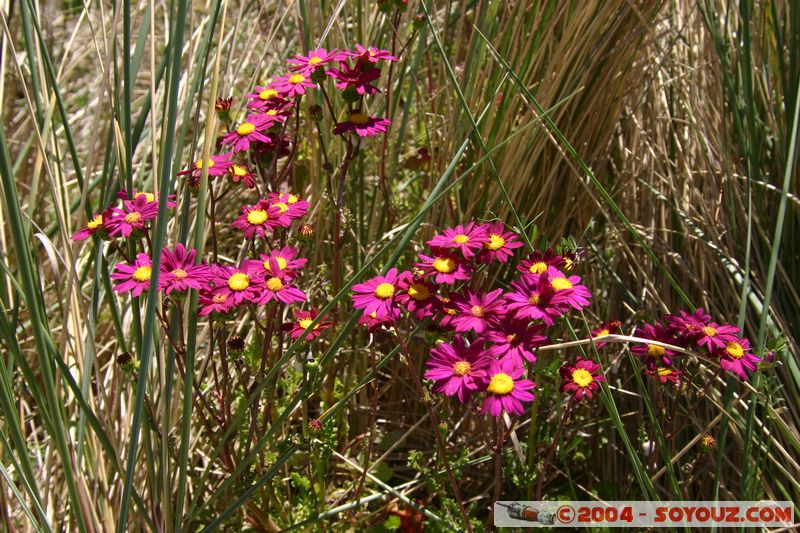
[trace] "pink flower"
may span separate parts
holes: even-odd
[[[741,380],[747,380],[750,374],[757,370],[757,366],[760,360],[758,356],[752,353],[750,344],[748,339],[744,338],[737,338],[736,340],[726,341],[725,347],[719,351],[720,361],[721,368],[736,375]]]
[[[564,308],[552,301],[554,293],[546,274],[532,276],[524,276],[520,279],[511,283],[511,291],[505,294],[505,298],[508,303],[508,312],[518,319],[542,320],[548,326],[553,325],[554,319],[564,314]]]
[[[304,292],[291,285],[291,278],[283,274],[277,273],[263,278],[263,284],[261,287],[261,296],[257,299],[257,303],[262,305],[274,300],[286,304],[305,301],[307,298]],[[273,259],[270,261],[272,268],[278,268],[277,260]]]
[[[130,236],[134,231],[145,231],[145,222],[157,218],[158,210],[158,202],[154,200],[149,202],[146,195],[139,195],[132,201],[128,200],[123,202],[123,209],[112,207],[110,218],[104,218],[104,224],[110,236],[121,235],[126,238]]]
[[[667,366],[657,366],[656,368],[645,370],[645,374],[659,380],[662,384],[668,382],[679,384],[681,380],[682,372]]]
[[[87,222],[87,226],[79,230],[71,236],[71,239],[75,241],[82,241],[94,234],[98,232],[103,233],[104,231],[104,218],[103,214],[97,214],[92,219]]]
[[[311,324],[318,315],[317,311],[313,309],[307,311],[295,309],[293,312],[295,317],[295,321],[282,324],[281,330],[290,332],[291,338],[295,340],[301,337],[303,333]],[[331,323],[322,321],[313,327],[311,331],[306,336],[305,341],[311,341],[320,336],[322,331],[331,327]]]
[[[591,336],[594,338],[601,338],[613,334],[619,333],[622,323],[618,320],[612,320],[604,323],[598,328],[591,330]],[[608,343],[601,341],[594,341],[594,346],[599,349],[603,347]]]
[[[233,223],[232,226],[243,231],[246,239],[250,239],[255,235],[262,239],[266,237],[267,232],[272,232],[278,224],[279,211],[277,207],[271,206],[267,200],[262,200],[254,205],[246,205],[241,208],[241,213]]]
[[[400,316],[400,310],[396,308],[390,309],[388,314],[381,318],[378,318],[375,311],[369,314],[365,313],[359,318],[358,324],[367,326],[368,331],[372,331],[386,325],[396,322]]]
[[[295,259],[298,253],[298,249],[289,245],[277,250],[272,250],[270,254],[260,254],[260,260],[253,259],[245,261],[244,267],[252,276],[270,277],[275,275],[292,279],[299,275],[299,270],[305,266],[308,260],[304,258]]]
[[[250,172],[245,165],[232,164],[228,170],[228,174],[234,183],[239,183],[240,181],[245,184],[245,186],[251,189],[255,188],[256,184],[253,173]]]
[[[162,249],[161,273],[159,277],[159,290],[164,290],[168,296],[172,291],[185,292],[191,288],[199,290],[206,286],[211,277],[208,265],[202,264],[195,264],[196,256],[196,250],[192,249],[186,250],[183,244],[177,243],[173,252],[166,248]]]
[[[335,49],[328,51],[323,48],[318,48],[309,52],[307,56],[299,55],[295,55],[294,59],[290,59],[286,62],[293,65],[290,70],[310,75],[313,70],[326,64],[337,60],[340,55],[339,51]]]
[[[449,396],[456,396],[461,403],[466,403],[472,394],[480,390],[487,376],[486,370],[492,360],[484,355],[480,342],[473,342],[469,347],[460,335],[456,335],[452,344],[442,342],[430,352],[431,356],[426,363],[427,370],[423,378],[435,381],[432,392]]]
[[[705,312],[703,308],[698,308],[694,313],[690,314],[682,310],[675,314],[667,314],[664,319],[670,329],[674,330],[676,333],[687,341],[693,340],[700,334],[703,327],[709,325],[711,321],[711,316]]]
[[[548,338],[540,334],[544,329],[545,325],[529,325],[529,320],[507,317],[498,324],[483,333],[483,338],[490,343],[487,353],[499,359],[510,358],[519,366],[523,365],[523,360],[532,363],[536,363],[536,348],[547,343]]]
[[[381,92],[378,88],[370,83],[380,78],[380,69],[372,67],[365,67],[359,63],[355,68],[351,68],[346,62],[340,61],[340,68],[332,68],[325,73],[337,81],[335,85],[337,89],[343,90],[349,88],[353,88],[360,95],[371,95]]]
[[[232,293],[223,291],[219,292],[208,291],[204,290],[199,293],[199,316],[206,316],[212,313],[223,314],[227,314],[234,306]]]
[[[580,284],[581,278],[577,276],[567,276],[555,267],[550,266],[547,270],[547,276],[553,292],[552,303],[566,305],[578,310],[589,306],[591,294],[585,286]]]
[[[303,217],[307,214],[309,206],[308,202],[300,199],[297,195],[290,193],[268,193],[267,198],[270,205],[276,207],[279,213],[278,221],[281,226],[288,227],[292,221]]]
[[[347,50],[343,52],[343,55],[360,59],[373,63],[377,63],[379,60],[396,61],[396,57],[392,55],[390,51],[376,48],[377,47],[365,47],[357,43],[354,50]]]
[[[400,291],[396,298],[399,305],[403,306],[408,312],[418,320],[422,320],[426,317],[434,315],[438,310],[440,306],[440,300],[436,297],[437,286],[423,279],[408,275],[410,276],[401,276],[398,282],[398,287]]]
[[[655,369],[658,364],[669,366],[672,364],[671,356],[675,355],[674,351],[658,345],[650,344],[636,344],[630,348],[632,353],[638,357],[646,357],[646,365],[649,370]],[[641,328],[637,328],[633,336],[658,341],[667,344],[674,344],[676,341],[671,330],[660,324],[646,324]]]
[[[133,264],[128,264],[122,263],[115,265],[115,271],[109,277],[117,282],[114,286],[114,292],[121,293],[131,291],[134,297],[139,296],[142,292],[150,290],[150,285],[152,274],[152,262],[149,256],[144,253],[138,253],[136,259]]]
[[[590,360],[579,357],[574,365],[566,364],[560,368],[562,383],[560,387],[560,392],[567,392],[571,393],[576,401],[580,401],[585,397],[592,398],[594,392],[600,389],[599,383],[606,381],[605,377],[600,373],[600,365]]]
[[[247,107],[262,112],[272,109],[281,108],[287,103],[288,103],[274,87],[265,87],[255,86],[255,92],[245,95],[251,100],[247,103]]]
[[[222,301],[228,305],[228,309],[242,304],[255,303],[261,295],[263,290],[263,285],[259,283],[259,279],[252,276],[242,269],[229,266],[213,265],[210,271],[212,276],[211,280],[215,287],[213,291],[213,295],[224,294],[228,295],[228,299]]]
[[[531,381],[523,378],[525,371],[524,366],[516,365],[511,358],[506,358],[500,361],[492,361],[490,366],[485,384],[487,394],[481,409],[482,414],[488,411],[492,416],[499,417],[504,411],[510,414],[523,415],[525,410],[523,403],[534,401],[534,395],[531,391],[535,388],[535,384]]]
[[[502,295],[503,289],[499,288],[484,295],[465,287],[464,294],[457,294],[453,296],[453,306],[458,313],[452,320],[452,324],[457,332],[475,331],[478,335],[492,325],[497,323],[505,316],[506,308]]]
[[[291,98],[297,96],[301,96],[305,94],[307,88],[313,88],[315,85],[308,76],[300,73],[297,73],[285,76],[277,77],[273,83],[273,88],[287,98]]]
[[[714,322],[710,322],[704,326],[700,330],[694,337],[694,341],[698,347],[706,347],[710,355],[718,355],[719,351],[725,349],[727,343],[737,341],[739,337],[740,329],[735,326],[727,324],[720,325]]]
[[[234,153],[249,150],[251,142],[258,142],[267,143],[272,142],[270,138],[262,132],[267,130],[278,120],[274,117],[263,114],[252,114],[247,116],[245,121],[240,124],[236,129],[222,138],[222,144],[231,145]]]
[[[116,197],[124,201],[132,201],[143,196],[147,203],[153,202],[157,200],[156,194],[143,191],[137,191],[134,187],[133,192],[130,196],[125,188],[117,192]],[[177,205],[174,201],[175,195],[168,196],[167,207],[169,208],[173,208]]]
[[[537,250],[517,266],[517,270],[527,275],[538,275],[546,272],[548,267],[552,266],[558,268],[564,266],[564,260],[562,256],[558,255],[551,249],[548,249],[543,252]]]
[[[476,226],[473,221],[464,226],[459,225],[454,228],[445,229],[442,234],[435,236],[426,243],[433,248],[450,249],[458,250],[462,254],[465,259],[471,259],[483,249],[483,245],[486,238],[485,229],[481,226]]]
[[[350,132],[354,132],[360,137],[374,136],[386,132],[392,121],[387,119],[369,116],[359,111],[350,112],[349,120],[340,122],[335,126],[334,131],[336,135]]]
[[[373,278],[362,284],[357,284],[352,287],[354,294],[352,298],[354,307],[360,309],[364,309],[364,314],[368,316],[375,312],[375,319],[379,320],[391,314],[395,308],[397,288],[400,277],[396,268],[392,268],[384,275],[380,275]]]
[[[519,241],[516,233],[509,231],[505,231],[505,227],[501,221],[493,224],[484,224],[482,228],[486,236],[483,242],[483,250],[478,254],[477,261],[480,263],[490,263],[495,260],[505,264],[513,257],[513,250],[524,246],[523,242]]]
[[[208,174],[210,178],[222,176],[226,174],[234,164],[231,160],[233,154],[230,152],[217,155],[211,155],[206,162],[208,169]],[[200,180],[204,164],[202,159],[198,159],[191,168],[181,171],[176,175],[182,175],[191,174],[193,178]]]
[[[432,276],[434,280],[437,284],[453,284],[457,282],[470,279],[471,267],[464,262],[462,258],[447,250],[441,249],[431,249],[432,256],[427,256],[419,253],[420,262],[415,263],[415,267],[422,271],[428,276]]]

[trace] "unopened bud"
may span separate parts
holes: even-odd
[[[353,103],[359,101],[360,97],[361,97],[355,87],[351,86],[347,86],[341,93],[343,98],[346,102]]]
[[[323,111],[321,106],[315,104],[308,107],[308,112],[310,117],[313,121],[318,122],[322,121],[323,117]]]

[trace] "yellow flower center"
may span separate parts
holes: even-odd
[[[430,294],[428,288],[424,284],[418,283],[410,285],[407,292],[409,296],[413,299],[419,301],[426,300]]]
[[[736,359],[741,359],[744,355],[744,347],[740,344],[736,342],[726,342],[725,352],[732,357]]]
[[[649,356],[656,357],[660,357],[664,355],[666,351],[664,347],[656,345],[648,345],[648,348],[647,352]]]
[[[103,219],[102,214],[97,214],[92,220],[88,221],[87,226],[88,230],[94,230],[100,227],[103,223]]]
[[[574,262],[572,259],[568,258],[564,258],[564,269],[569,271],[573,269],[574,267]]]
[[[604,337],[610,335],[610,331],[607,329],[603,329],[598,332],[597,332],[595,336],[598,337]]]
[[[151,280],[152,270],[150,266],[140,266],[133,272],[132,277],[135,281],[139,282],[143,282]]]
[[[363,113],[350,113],[350,122],[354,124],[361,125],[367,124],[369,121],[369,116]]]
[[[247,220],[249,224],[254,225],[260,225],[265,223],[268,219],[268,213],[264,210],[259,209],[250,211],[247,215]]]
[[[454,271],[456,267],[455,261],[451,258],[446,258],[438,257],[433,260],[433,266],[435,270],[441,273],[450,273]]]
[[[280,270],[284,270],[287,266],[287,261],[284,257],[280,256],[278,256],[275,258]],[[265,269],[265,270],[270,271],[270,261],[269,260],[265,261],[264,261],[263,265]]]
[[[142,216],[139,212],[130,212],[132,213],[128,213],[125,217],[125,221],[130,224],[134,224],[137,223],[141,220]]]
[[[323,61],[322,58],[314,56],[314,57],[309,58],[308,63],[310,65],[316,65],[322,62]]]
[[[509,343],[513,343],[517,338],[517,334],[510,334],[506,336],[506,342]]]
[[[500,372],[493,376],[489,385],[487,388],[487,392],[494,395],[505,395],[510,393],[514,388],[514,381],[508,374]]]
[[[528,299],[528,303],[531,305],[538,305],[540,302],[540,295],[537,293],[533,293]]]
[[[181,280],[185,279],[188,275],[186,271],[182,269],[176,269],[171,272],[175,277],[176,279]]]
[[[243,273],[235,273],[230,277],[228,281],[228,285],[231,290],[238,291],[242,291],[248,288],[250,284],[250,278],[247,274]]]
[[[712,327],[708,326],[702,328],[703,333],[709,337],[714,337],[717,333],[716,329]]]
[[[287,199],[287,203],[291,205],[297,203],[299,199],[298,198],[297,196],[293,194],[289,194]]]
[[[243,136],[250,134],[255,131],[255,124],[248,122],[244,122],[238,127],[236,131],[237,131],[238,135]]]
[[[220,293],[213,296],[212,299],[213,302],[218,304],[223,303],[227,300],[227,295],[223,293]]]
[[[657,372],[659,376],[668,376],[672,374],[674,372],[670,369],[665,367],[658,367]]]
[[[281,202],[277,202],[273,204],[273,205],[279,209],[279,213],[282,214],[288,211],[289,209],[288,205],[285,203]]]
[[[274,292],[282,289],[284,285],[281,279],[276,277],[270,277],[266,282],[266,288]]]
[[[445,310],[447,314],[453,316],[457,314],[456,310],[451,308],[448,308]]]
[[[594,383],[594,378],[591,373],[587,370],[582,368],[579,368],[573,371],[572,377],[572,381],[577,385],[582,388],[587,388],[593,381]]]
[[[271,109],[270,111],[269,109],[266,113],[267,116],[277,116],[279,112],[279,111],[275,109]]]
[[[485,312],[485,308],[483,306],[475,305],[476,306],[472,306],[470,310],[473,316],[480,318],[484,317]]]
[[[276,90],[272,89],[265,89],[261,91],[260,91],[258,95],[259,99],[266,101],[277,97],[278,96],[278,92]]]
[[[308,328],[309,326],[313,321],[313,319],[309,318],[305,318],[307,319],[301,319],[298,323],[299,326],[304,330]],[[314,326],[314,330],[318,329],[319,325],[320,324],[318,324]]]
[[[457,376],[463,376],[467,374],[471,371],[471,366],[469,362],[462,360],[457,362],[453,366],[453,373]]]
[[[375,288],[374,293],[378,298],[383,299],[387,299],[393,296],[395,292],[395,287],[390,283],[385,282],[380,284]]]
[[[155,197],[153,193],[145,192],[140,192],[135,195],[134,199],[144,196],[145,198],[147,203],[154,201]]]
[[[540,261],[540,262],[533,263],[529,268],[529,272],[533,274],[541,274],[547,270],[547,264],[544,262]]]
[[[497,234],[491,234],[489,237],[489,241],[484,244],[485,247],[490,250],[497,250],[504,247],[505,243],[506,243],[505,239],[501,236]]]
[[[203,161],[202,159],[195,161],[195,168],[200,171],[203,167]],[[211,159],[206,160],[206,167],[210,169],[211,168],[215,166],[215,162]]]
[[[231,170],[232,174],[238,177],[242,177],[246,175],[248,172],[247,168],[237,165],[234,164],[231,168]]]
[[[470,238],[466,235],[462,234],[457,235],[453,237],[453,242],[454,242],[458,244],[463,244],[469,242]]]
[[[298,84],[302,83],[306,80],[305,76],[304,76],[300,74],[295,74],[291,76],[290,76],[288,80],[289,83],[294,84]]]
[[[558,277],[551,280],[551,285],[553,289],[557,291],[562,290],[573,289],[573,284],[567,279],[562,277]]]

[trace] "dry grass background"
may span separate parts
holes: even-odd
[[[489,109],[479,131],[488,148],[510,139],[492,158],[518,213],[552,241],[571,234],[589,253],[581,274],[598,293],[592,317],[621,318],[629,330],[636,321],[685,307],[683,302],[566,149],[538,119],[536,111],[474,28],[478,28],[513,68],[691,300],[724,320],[742,323],[755,339],[762,316],[773,236],[789,150],[800,63],[798,9],[792,2],[629,1],[609,2],[462,2],[432,1],[428,7],[447,56],[473,114]],[[98,207],[116,178],[114,168],[124,157],[123,94],[120,81],[122,17],[119,4],[32,2],[53,64],[86,187],[79,187],[65,129],[34,32],[22,24],[21,4],[5,2],[0,100],[21,211],[31,221],[49,327],[55,343],[109,437],[120,464],[125,460],[134,390],[113,362],[121,346],[112,315],[90,299],[103,288],[91,281],[95,253],[64,238],[85,223],[84,201]],[[228,4],[228,21],[223,30],[219,95],[240,97],[257,82],[281,72],[283,59],[327,36],[329,47],[368,42],[405,49],[386,110],[395,123],[387,152],[394,226],[411,219],[472,128],[428,30],[409,39],[416,1],[395,27],[369,1],[317,2],[263,0]],[[800,188],[795,164],[767,326],[768,337],[784,335],[788,343],[758,389],[760,401],[751,448],[747,448],[749,387],[729,385],[709,368],[699,374],[719,383],[697,401],[669,399],[688,425],[669,441],[686,499],[710,499],[719,480],[721,499],[747,495],[800,500],[800,373],[798,369]],[[341,423],[346,429],[339,452],[357,461],[366,436],[402,435],[402,444],[386,458],[397,466],[411,449],[428,449],[430,424],[415,425],[425,413],[397,360],[386,365],[374,385],[361,390]],[[164,83],[154,86],[169,36],[166,3],[155,2],[154,33],[137,44],[142,54],[130,108],[147,116],[132,161],[135,181],[157,188],[154,165],[160,154],[166,105]],[[193,3],[185,22],[186,42],[179,98],[177,170],[199,153],[215,49],[206,57],[203,43],[217,3]],[[6,335],[4,364],[49,521],[67,525],[64,469],[26,384],[27,377]],[[561,458],[559,483],[598,494],[603,483],[613,482],[612,493],[630,483],[631,469],[620,441],[601,411],[581,411],[585,440]],[[374,143],[353,186],[352,240],[345,250],[355,272],[390,230],[378,186],[380,146]],[[84,458],[75,465],[86,516],[100,531],[113,528],[123,482],[91,430],[84,427]],[[426,221],[432,228],[495,215],[510,222],[512,216],[486,162],[460,183]],[[635,442],[650,439],[641,396],[620,350],[609,357],[621,417]],[[4,284],[2,303],[25,360],[35,375],[39,364],[29,318],[9,275]],[[320,156],[310,148],[295,169],[295,188],[313,200],[325,197]],[[370,370],[371,358],[359,349],[360,336],[331,367],[350,385]],[[717,434],[727,424],[728,440],[720,465],[695,457],[691,449],[701,433]],[[5,480],[0,501],[6,530],[32,529]],[[465,492],[479,498],[489,492],[490,466],[478,463],[464,481]],[[58,387],[74,447],[80,408],[76,398],[60,381]],[[149,506],[157,490],[141,459],[135,483]],[[8,230],[0,232],[4,264],[13,272],[18,261]],[[424,146],[432,156],[426,171],[410,170],[403,164]],[[212,451],[199,430],[189,447],[197,465]],[[331,295],[324,266],[309,283],[320,299]],[[133,5],[133,35],[150,22],[145,2]],[[474,141],[456,165],[460,174],[484,153]],[[23,452],[8,446],[0,454],[12,479],[22,483],[11,458]],[[670,494],[655,458],[648,466],[661,496]],[[330,219],[321,208],[313,215],[318,235],[331,234]],[[310,252],[311,264],[324,265],[331,252],[323,241]],[[331,487],[354,473],[343,461],[334,462]],[[749,462],[757,473],[753,490],[740,486],[743,466]],[[447,438],[454,447],[473,445],[474,435],[452,431]],[[160,414],[163,374],[153,374],[153,399]],[[170,424],[178,424],[181,393],[175,389]],[[369,408],[376,396],[380,407],[374,431]],[[750,51],[743,46],[743,25],[749,20]],[[591,448],[593,469],[576,457]],[[9,208],[3,203],[0,226],[9,227]],[[177,223],[167,228],[173,239],[184,230]],[[365,513],[350,519],[367,523],[375,517]],[[193,81],[203,79],[205,91],[199,96]],[[414,241],[420,243],[434,230],[428,227]],[[220,469],[210,483],[217,483],[227,475]],[[388,351],[378,340],[368,350]],[[753,232],[748,258],[747,227]],[[201,326],[199,345],[209,333]],[[122,316],[125,330],[132,316]]]

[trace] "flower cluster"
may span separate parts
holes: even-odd
[[[455,397],[466,404],[475,393],[484,395],[481,411],[498,417],[504,412],[522,415],[525,403],[533,400],[534,383],[527,378],[526,363],[535,363],[537,348],[549,342],[543,331],[571,309],[579,310],[589,305],[591,295],[578,276],[571,276],[559,269],[567,266],[565,258],[551,250],[536,252],[521,263],[522,268],[508,290],[502,288],[486,289],[477,274],[482,265],[506,265],[523,245],[518,234],[506,229],[503,223],[479,224],[472,222],[444,230],[427,242],[431,250],[420,254],[411,271],[398,272],[396,268],[353,287],[353,305],[363,311],[362,322],[373,327],[398,321],[404,311],[417,320],[429,320],[439,328],[454,333],[453,342],[442,342],[432,350],[424,378],[434,381],[433,392]]]
[[[125,238],[142,236],[148,232],[149,222],[156,218],[159,210],[159,201],[153,193],[134,190],[130,196],[124,188],[117,195],[117,199],[121,201],[121,207],[114,201],[101,213],[96,215],[88,221],[87,226],[74,233],[71,238],[76,241],[83,241],[94,235],[106,239],[121,237]],[[174,208],[176,204],[171,198],[167,198],[167,207]]]

